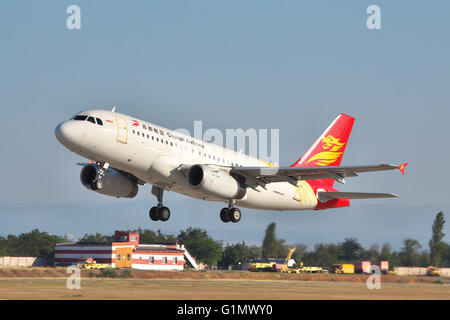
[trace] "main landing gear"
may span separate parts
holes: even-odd
[[[103,188],[103,178],[105,174],[105,171],[108,169],[109,165],[108,163],[104,162],[96,162],[97,171],[96,178],[91,182],[91,186],[92,190],[99,190]]]
[[[158,202],[157,206],[152,207],[149,212],[149,216],[151,220],[156,221],[160,220],[161,221],[167,221],[170,217],[170,209],[162,205],[163,196],[163,192],[164,190],[158,187],[154,186],[152,188],[152,194],[156,196]]]
[[[230,222],[236,223],[240,221],[242,216],[240,209],[233,206],[234,204],[234,200],[230,200],[229,206],[224,208],[220,211],[220,218],[222,222],[226,223],[232,221]]]

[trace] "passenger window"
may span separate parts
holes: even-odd
[[[97,124],[102,126],[103,124],[102,120],[98,118],[96,118]]]
[[[86,120],[87,116],[83,115],[78,115],[74,117],[73,120],[83,121]]]
[[[156,141],[159,142],[159,138],[157,136]]]
[[[140,136],[140,132],[138,131],[137,130],[137,135]]]
[[[89,116],[87,120],[88,121],[94,124],[96,124],[94,117],[90,116]]]
[[[154,140],[154,136],[152,136],[152,140]]]

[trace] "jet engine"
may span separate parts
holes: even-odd
[[[88,164],[82,168],[80,175],[81,182],[87,189],[92,190],[98,193],[119,198],[122,197],[130,198],[134,198],[137,194],[138,188],[137,184],[128,177],[120,172],[116,170],[110,168],[105,170],[105,174],[102,178],[102,185],[101,189],[97,189],[92,187],[93,182],[97,176],[97,167],[92,164]]]
[[[192,187],[205,194],[218,199],[241,199],[245,196],[246,190],[239,181],[226,172],[207,165],[200,164],[191,166],[188,172],[187,177],[188,184]]]

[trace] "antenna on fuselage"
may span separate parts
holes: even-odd
[[[116,106],[114,106],[111,112],[115,112]]]

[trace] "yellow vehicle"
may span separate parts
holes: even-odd
[[[271,272],[276,270],[276,263],[275,261],[261,260],[257,260],[259,261],[255,261],[249,262],[248,269],[249,271],[254,272],[270,271]]]
[[[77,267],[81,268],[79,269],[83,269],[83,268],[88,270],[91,269],[98,269],[109,268],[113,267],[109,264],[98,264],[93,258],[89,258],[84,261],[84,262],[77,264]]]
[[[286,273],[323,273],[328,271],[324,270],[320,267],[314,267],[310,266],[306,267],[301,262],[299,267],[289,267],[288,264],[289,260],[291,259],[292,255],[295,250],[295,248],[290,248],[289,251],[288,255],[285,260],[281,267],[280,271]]]
[[[327,271],[325,270],[324,270],[320,267],[303,267],[302,269],[301,267],[301,272],[306,273],[323,273]]]
[[[354,265],[352,264],[333,264],[330,269],[330,270],[332,273],[343,274],[353,274],[354,272]]]
[[[432,266],[428,266],[427,269],[427,276],[435,276],[439,277],[440,275],[440,268]]]

